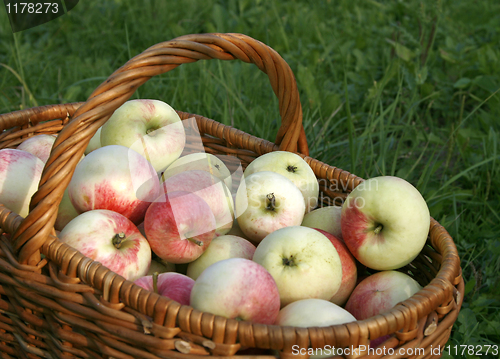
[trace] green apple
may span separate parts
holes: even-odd
[[[334,206],[328,206],[315,209],[305,215],[303,220],[302,225],[311,228],[315,228],[323,230],[333,235],[337,238],[342,240],[341,221],[341,213],[342,207],[333,205]]]
[[[301,224],[304,216],[305,206],[302,194],[296,185],[286,177],[275,172],[267,171],[253,173],[243,179],[236,194],[235,203],[237,220],[240,228],[248,239],[256,243],[260,242],[265,236],[278,229],[289,226],[297,226]]]
[[[244,172],[245,177],[257,172],[266,171],[270,171],[278,173],[284,176],[293,182],[300,190],[303,196],[305,205],[305,211],[308,212],[317,206],[319,191],[319,186],[318,181],[313,171],[307,162],[301,157],[295,153],[284,151],[274,151],[258,157],[248,165]]]
[[[163,172],[162,177],[164,179],[171,177],[183,171],[194,170],[203,170],[209,172],[224,182],[230,190],[232,186],[232,181],[231,174],[224,162],[213,154],[201,152],[197,152],[180,157],[169,165],[167,169]]]
[[[163,171],[175,160],[180,156],[185,146],[186,138],[184,127],[180,118],[174,109],[164,102],[156,100],[141,100],[129,100],[118,108],[102,127],[100,138],[101,146],[116,145],[124,146],[132,149],[144,156],[153,166],[157,172]]]
[[[336,249],[327,237],[315,229],[299,226],[291,226],[276,230],[264,238],[258,245],[252,260],[259,263],[270,272],[278,286],[282,307],[292,302],[303,299],[314,298],[329,300],[335,295],[341,286],[343,271],[340,257]]]
[[[241,258],[252,259],[256,248],[253,244],[244,238],[232,235],[225,235],[214,238],[204,253],[195,260],[189,263],[187,269],[187,275],[196,280],[201,273],[209,266],[212,264],[225,259],[234,258]]]
[[[369,179],[361,183],[348,195],[342,208],[341,219],[341,225],[343,240],[356,259],[367,267],[377,270],[388,270],[401,268],[415,259],[425,245],[428,236],[430,225],[430,214],[425,200],[417,189],[408,182],[401,178],[390,176],[382,176]]]

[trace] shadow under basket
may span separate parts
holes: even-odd
[[[439,358],[461,307],[464,288],[458,253],[452,238],[438,222],[432,219],[426,246],[413,262],[401,269],[419,282],[424,288],[388,312],[362,321],[320,328],[297,328],[258,324],[230,319],[198,311],[141,288],[59,241],[55,235],[54,225],[59,204],[77,164],[92,136],[117,108],[131,97],[135,90],[149,79],[183,64],[207,59],[238,60],[254,64],[268,76],[274,92],[279,99],[281,126],[273,143],[199,115],[178,112],[182,120],[195,119],[205,152],[233,158],[245,168],[253,159],[271,151],[284,150],[300,154],[312,168],[320,184],[322,206],[345,200],[345,196],[364,180],[343,170],[309,157],[306,138],[302,124],[302,113],[295,79],[288,65],[274,50],[260,42],[242,34],[199,34],[184,36],[155,45],[128,61],[95,90],[86,102],[37,107],[0,115],[0,148],[15,148],[26,139],[39,134],[59,134],[45,167],[38,190],[32,198],[29,216],[23,218],[0,205],[0,313],[0,358],[182,358],[191,359],[212,356],[222,358],[309,358],[308,348],[348,348],[332,354],[332,358]],[[369,341],[386,335],[391,335],[382,345],[386,350],[367,349]]]

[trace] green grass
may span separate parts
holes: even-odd
[[[500,344],[500,241],[500,169],[498,145],[500,141],[500,4],[497,0],[413,1],[293,1],[281,2],[254,0],[221,1],[102,0],[82,2],[67,15],[41,26],[12,35],[5,12],[0,10],[0,113],[43,104],[82,101],[119,66],[151,45],[185,34],[207,32],[241,32],[260,40],[277,50],[290,65],[296,76],[304,113],[304,121],[312,156],[365,178],[381,175],[395,175],[407,179],[419,189],[427,200],[432,216],[445,226],[455,240],[460,253],[466,286],[464,304],[450,340],[451,345],[471,345]],[[279,124],[278,103],[265,77],[255,66],[237,62],[206,61],[182,66],[166,74],[153,78],[138,90],[135,97],[163,99],[177,109],[206,116],[272,141]]]

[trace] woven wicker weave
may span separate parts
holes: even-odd
[[[198,311],[142,289],[57,240],[53,227],[59,204],[73,172],[91,137],[119,106],[129,99],[137,88],[153,76],[166,72],[182,64],[208,59],[232,60],[237,59],[254,64],[269,76],[271,85],[278,99],[282,122],[274,144],[202,116],[180,112],[181,119],[196,118],[206,152],[235,156],[245,166],[258,156],[279,149],[300,153],[310,165],[321,183],[324,204],[343,197],[363,180],[359,177],[309,157],[302,121],[302,112],[294,76],[287,64],[275,51],[258,41],[240,34],[204,34],[183,36],[154,46],[127,62],[94,91],[87,102],[39,107],[0,115],[0,148],[13,148],[31,136],[44,133],[59,134],[43,173],[38,192],[32,198],[29,214],[24,220],[0,204],[0,226],[4,232],[0,242],[0,358],[198,358],[209,355],[230,358],[274,358],[277,352],[282,358],[305,358],[309,356],[294,355],[294,348],[322,347],[327,344],[337,347],[355,347],[368,344],[370,340],[386,334],[395,334],[384,343],[386,348],[395,348],[395,355],[362,352],[358,354],[334,357],[390,358],[411,357],[440,357],[435,348],[446,343],[461,306],[463,284],[458,253],[451,237],[440,224],[432,219],[427,244],[421,254],[409,265],[403,269],[426,287],[387,313],[362,321],[322,328],[301,328],[270,326],[229,319]],[[423,348],[426,354],[411,355],[411,348]]]

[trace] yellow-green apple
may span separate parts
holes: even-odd
[[[300,226],[292,226],[278,229],[267,236],[258,244],[252,260],[262,265],[273,277],[279,289],[282,307],[297,300],[311,298],[330,300],[340,288],[342,280],[342,266],[339,254],[328,238],[317,230]]]
[[[417,189],[404,179],[391,176],[381,176],[364,181],[353,190],[347,197],[342,207],[341,224],[343,239],[350,251],[358,261],[370,268],[377,270],[388,270],[400,268],[409,263],[418,255],[424,246],[429,232],[430,220],[430,214],[425,200]]]
[[[333,235],[338,239],[342,240],[341,221],[341,213],[342,207],[333,205],[315,209],[305,214],[303,221],[301,225],[312,228],[316,228],[321,229]]]
[[[330,297],[330,301],[338,305],[344,305],[357,283],[357,265],[355,259],[345,244],[333,235],[323,230],[316,228],[318,231],[326,236],[334,246],[340,258],[342,267],[342,282],[339,289],[331,299]]]
[[[31,153],[17,149],[2,149],[0,152],[0,203],[6,206],[7,208],[23,217],[27,216],[29,212],[29,204],[34,193],[37,191],[44,165],[43,161]]]
[[[245,239],[249,240],[240,228],[237,220],[233,220],[233,225],[229,232],[228,231],[227,235],[232,235],[244,238]]]
[[[367,277],[360,282],[354,289],[344,308],[351,313],[358,320],[363,320],[387,312],[401,302],[409,298],[423,287],[408,275],[398,271],[391,270],[378,272]],[[389,337],[389,335],[373,339],[370,344],[373,348]]]
[[[144,229],[152,250],[160,258],[172,263],[188,263],[198,258],[208,247],[215,235],[215,219],[209,205],[201,198],[194,193],[182,191],[173,191],[161,195],[148,207],[144,220]]]
[[[251,174],[263,171],[270,171],[278,173],[290,179],[301,191],[305,205],[305,212],[308,212],[317,206],[319,191],[319,186],[318,181],[313,171],[307,162],[300,156],[291,152],[283,151],[273,151],[258,157],[248,165],[244,172],[244,176],[247,177]]]
[[[145,158],[133,150],[123,146],[115,145],[108,145],[95,150],[88,154],[77,166],[68,187],[69,199],[79,213],[95,209],[109,209],[124,215],[136,224],[140,224],[143,220],[146,211],[149,206],[160,194],[160,186],[156,171]]]
[[[253,261],[245,258],[230,258],[215,263],[206,268],[196,280],[191,292],[190,305],[198,310],[230,318],[264,324],[273,324],[279,312],[280,306],[280,301],[278,289],[273,278],[265,268]]]
[[[17,149],[26,151],[32,153],[43,161],[45,164],[50,155],[51,150],[57,136],[45,134],[41,134],[29,138],[22,142],[17,148]]]
[[[213,154],[201,152],[193,153],[180,157],[169,165],[162,175],[163,180],[184,171],[193,170],[203,170],[209,172],[224,182],[230,190],[232,187],[232,182],[231,173],[223,161]]]
[[[279,313],[275,324],[282,326],[305,327],[323,327],[352,322],[356,321],[355,317],[343,308],[329,301],[321,299],[312,298],[299,300],[291,303],[282,308]],[[334,356],[336,353],[331,345],[326,345],[321,348],[301,348],[296,345],[291,353],[302,354],[309,354],[311,358],[325,358]]]
[[[102,127],[101,131],[100,140],[102,146],[113,145],[121,145],[131,148],[149,160],[157,172],[163,171],[175,160],[180,156],[185,146],[186,136],[182,122],[176,111],[163,101],[155,100],[136,99],[128,101],[119,107]]]
[[[74,248],[89,258],[100,263],[114,272],[131,281],[143,276],[148,272],[151,262],[151,249],[148,242],[141,234],[133,223],[126,217],[116,212],[108,210],[92,210],[83,213],[76,217],[65,226],[59,235],[60,240]]]
[[[155,275],[149,275],[141,277],[135,280],[134,283],[147,290],[161,295],[171,299],[183,305],[189,305],[191,292],[193,286],[195,282],[192,278],[182,274],[174,272],[167,272],[165,273],[159,273],[156,278]]]
[[[234,258],[241,258],[252,259],[256,248],[253,244],[244,238],[232,235],[225,235],[214,238],[204,253],[200,257],[188,264],[187,271],[187,275],[195,280],[206,268],[212,264],[225,259]]]
[[[152,259],[150,267],[146,275],[153,275],[154,273],[158,273],[158,274],[162,273],[171,272],[175,272],[175,264],[171,263],[173,264],[168,265],[168,266],[161,262],[156,259]]]
[[[95,150],[101,147],[100,137],[102,128],[102,126],[98,128],[98,129],[89,142],[84,153],[86,155]]]
[[[208,172],[199,170],[190,170],[181,172],[169,178],[162,182],[162,189],[164,193],[176,191],[181,191],[192,192],[204,200],[210,207],[215,218],[216,224],[216,236],[225,234],[231,229],[234,216],[234,208],[233,199],[229,190],[223,181]]]
[[[305,205],[302,194],[296,185],[290,180],[284,176],[275,172],[267,171],[252,173],[241,182],[237,192],[235,201],[236,215],[239,226],[248,239],[256,243],[260,242],[264,237],[278,229],[289,226],[297,226],[301,224],[304,216]]]
[[[63,196],[58,208],[57,217],[54,226],[55,229],[61,231],[64,227],[64,226],[77,216],[80,214],[74,207],[69,197],[69,192],[67,187],[63,194]]]

